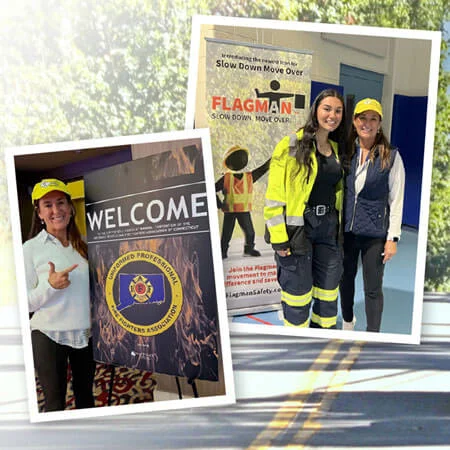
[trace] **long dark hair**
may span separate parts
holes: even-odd
[[[301,140],[297,142],[297,148],[295,156],[299,166],[307,166],[307,179],[310,176],[312,169],[311,153],[313,152],[315,140],[315,135],[319,127],[317,116],[317,110],[322,100],[328,97],[336,97],[341,101],[343,109],[342,118],[340,123],[336,130],[328,134],[328,138],[338,143],[339,152],[340,154],[344,145],[345,135],[345,125],[346,121],[345,114],[345,104],[343,96],[336,89],[325,89],[318,94],[311,107],[308,118],[304,126],[300,128],[297,131],[303,130],[303,136]]]
[[[391,150],[391,145],[384,133],[381,126],[378,133],[377,133],[374,144],[369,154],[369,157],[372,163],[377,155],[381,160],[381,169],[383,170],[389,168],[390,164]],[[357,132],[352,119],[352,123],[348,135],[347,144],[345,147],[344,161],[343,163],[346,171],[350,168],[352,158],[355,153],[356,149]],[[356,114],[353,119],[357,118],[361,114]]]
[[[67,227],[67,237],[72,246],[83,258],[87,259],[88,252],[87,251],[87,244],[82,238],[81,234],[77,226],[75,221],[75,217],[76,211],[72,201],[69,195],[65,194],[68,202],[71,208],[72,214],[69,223]],[[28,235],[28,240],[34,237],[41,232],[42,229],[46,229],[46,225],[41,220],[38,215],[39,207],[39,200],[34,200],[34,206],[32,220],[30,231]]]

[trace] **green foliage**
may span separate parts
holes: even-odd
[[[427,247],[426,281],[425,286],[427,290],[450,292],[450,222],[448,218],[448,200],[450,196],[450,183],[448,176],[450,169],[450,125],[449,121],[450,113],[450,98],[448,94],[450,87],[450,72],[443,71],[442,62],[439,80],[439,86],[438,101],[436,113],[436,119],[432,182],[429,225]],[[449,39],[447,35],[442,44],[442,54],[446,55],[448,51]]]
[[[108,2],[97,2],[93,0],[47,0],[42,2],[25,2],[27,8],[20,10],[12,17],[4,17],[1,22],[0,43],[5,50],[4,58],[6,65],[0,87],[0,112],[5,119],[0,125],[1,145],[18,145],[54,141],[155,132],[182,128],[184,124],[191,18],[194,13],[353,24],[438,29],[443,15],[444,1],[368,0],[322,0],[296,1],[274,0],[262,1],[234,0],[223,2],[218,0],[186,1],[112,0]]]
[[[183,128],[187,85],[191,18],[194,13],[233,16],[435,30],[440,29],[443,20],[449,19],[449,0],[272,0],[111,0],[103,3],[92,0],[23,0],[20,5],[10,8],[0,15],[0,47],[2,51],[2,64],[0,82],[0,147],[77,139],[146,133]],[[447,200],[450,189],[447,179],[449,168],[448,118],[450,114],[448,94],[449,76],[441,69],[436,129],[433,179],[428,248],[427,288],[449,290],[450,229],[446,218]]]

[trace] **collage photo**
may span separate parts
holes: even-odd
[[[449,234],[447,224],[450,74],[450,10],[445,1],[395,4],[385,0],[380,10],[361,0],[338,2],[245,4],[232,15],[218,5],[119,0],[113,4],[23,0],[6,12],[0,39],[5,65],[2,93],[1,174],[3,200],[0,311],[0,376],[3,394],[0,403],[0,440],[9,449],[59,448],[268,450],[285,448],[324,449],[447,448],[450,442],[450,359]]]

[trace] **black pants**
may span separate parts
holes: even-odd
[[[225,212],[224,215],[223,226],[222,230],[221,245],[222,253],[226,253],[228,249],[230,240],[231,240],[235,225],[236,219],[239,224],[245,236],[245,244],[247,249],[253,249],[255,244],[255,233],[250,212],[235,212],[237,213]]]
[[[313,227],[306,223],[305,230],[306,239],[305,243],[306,251],[302,254],[292,254],[283,258],[275,253],[275,259],[277,263],[277,275],[281,290],[281,297],[285,326],[321,328],[336,329],[338,285],[342,274],[342,255],[337,242],[337,232],[338,222],[337,213],[334,211],[319,219],[319,226]]]
[[[67,377],[68,360],[70,362],[76,409],[94,407],[93,384],[96,366],[93,357],[91,339],[88,346],[81,349],[77,349],[64,345],[57,344],[43,333],[37,330],[32,330],[32,342],[34,362],[45,399],[45,411],[52,411],[64,410],[66,405]]]
[[[340,295],[343,318],[347,323],[353,321],[353,312],[355,288],[355,279],[357,274],[359,254],[361,254],[365,300],[365,307],[367,323],[367,331],[377,332],[380,330],[384,300],[382,287],[384,271],[383,256],[385,242],[385,238],[374,238],[362,236],[357,236],[352,233],[344,233],[344,270],[342,279],[340,285]]]

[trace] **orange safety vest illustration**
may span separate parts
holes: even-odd
[[[224,212],[247,212],[252,210],[253,178],[251,172],[244,173],[241,179],[237,178],[233,173],[227,172],[224,176]]]

